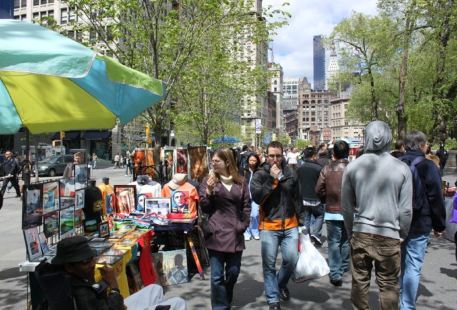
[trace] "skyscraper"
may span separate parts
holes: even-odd
[[[313,53],[314,83],[313,87],[315,91],[321,91],[325,89],[325,49],[322,42],[323,38],[321,35],[313,36]]]

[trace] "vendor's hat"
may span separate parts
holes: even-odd
[[[56,256],[52,260],[52,264],[57,264],[76,263],[91,259],[97,255],[90,247],[87,239],[83,236],[74,236],[62,240],[58,242]]]

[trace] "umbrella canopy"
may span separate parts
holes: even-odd
[[[236,143],[241,141],[239,139],[235,137],[227,136],[224,135],[224,136],[213,139],[213,143],[217,144],[220,143],[226,143],[230,144],[231,143]]]
[[[123,125],[161,99],[164,93],[163,83],[144,74],[122,65],[113,59],[105,56],[96,55],[94,51],[64,36],[35,24],[10,20],[0,20],[0,116],[0,134],[14,134],[22,127],[27,128],[32,134],[57,131],[113,128],[118,118]]]

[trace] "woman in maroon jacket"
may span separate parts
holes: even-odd
[[[232,152],[228,149],[219,149],[213,154],[212,161],[213,169],[208,177],[203,180],[199,189],[200,203],[202,211],[208,214],[208,220],[203,228],[206,240],[206,246],[209,252],[211,271],[211,300],[212,308],[217,310],[230,309],[233,296],[233,289],[240,271],[242,252],[245,248],[243,233],[249,225],[250,211],[249,191],[243,179],[238,173]]]

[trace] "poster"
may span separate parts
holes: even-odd
[[[176,173],[181,173],[188,174],[188,154],[187,149],[177,149],[176,152]]]
[[[164,164],[165,162],[164,173],[165,175],[167,180],[171,180],[172,179],[173,173],[175,170],[174,151],[174,149],[164,149]]]
[[[200,183],[204,177],[208,175],[208,161],[207,146],[200,146],[198,147],[189,147],[188,152],[190,164],[190,178],[199,182]]]
[[[174,190],[171,194],[171,213],[182,214],[188,214],[190,213],[189,208],[189,192],[187,191]]]
[[[135,212],[136,202],[136,185],[114,185],[114,191],[116,198],[116,212],[121,213],[127,214]]]
[[[71,207],[74,208],[75,204],[75,198],[73,197],[60,197],[60,209],[66,209]]]
[[[146,198],[145,201],[145,214],[149,216],[154,217],[167,218],[170,208],[170,202],[171,202],[169,198]]]
[[[47,183],[43,183],[43,213],[45,214],[59,209],[59,182],[55,181]]]
[[[74,165],[74,172],[75,190],[85,188],[87,187],[88,177],[88,168],[87,164],[81,164],[77,165]]]
[[[60,237],[66,237],[71,236],[72,233],[74,228],[74,207],[70,207],[60,211]]]
[[[164,286],[179,284],[188,282],[188,272],[186,254],[186,249],[179,249],[181,250],[167,251],[161,251],[157,253],[153,253],[154,262],[154,266],[156,271],[158,275],[160,284]]]
[[[83,189],[79,190],[77,190],[75,194],[75,208],[76,210],[83,209],[85,204],[85,190]]]
[[[48,213],[43,216],[43,231],[46,237],[48,238],[58,234],[59,232],[59,211],[53,211],[55,212]]]
[[[31,185],[25,189],[26,192],[24,196],[23,205],[22,215],[23,223],[23,229],[27,228],[41,225],[42,223],[43,208],[42,203],[42,184],[37,184],[35,185]]]
[[[33,227],[24,230],[24,235],[27,251],[29,261],[31,261],[35,260],[43,255],[42,252],[40,244],[39,236],[37,227]]]

